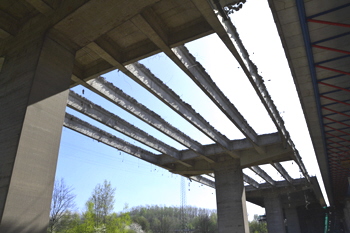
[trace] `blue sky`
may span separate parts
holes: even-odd
[[[65,128],[63,128],[56,178],[64,178],[67,184],[73,187],[76,195],[77,210],[82,211],[87,200],[96,184],[102,183],[104,179],[109,180],[116,189],[115,211],[122,211],[126,203],[131,207],[141,205],[157,205],[180,206],[180,177],[165,170],[152,165]],[[258,67],[270,94],[282,116],[294,142],[301,155],[310,175],[319,175],[319,171],[314,166],[316,160],[290,72],[266,1],[254,0],[249,0],[240,11],[233,14],[232,19],[253,61]],[[277,132],[267,113],[238,64],[217,36],[214,34],[187,44],[187,48],[206,69],[212,78],[230,100],[240,111],[258,134]],[[218,130],[224,134],[230,139],[239,139],[244,137],[236,128],[180,69],[162,53],[140,61],[155,75],[171,88],[186,102],[190,105]],[[169,108],[129,78],[119,71],[114,71],[102,76],[126,93],[159,114],[166,120],[202,144],[211,144],[211,140],[186,121],[177,115]],[[83,87],[78,86],[73,90],[142,129],[157,138],[178,149],[184,149],[184,147],[146,124]],[[187,204],[200,207],[216,209],[215,190],[194,182],[187,182],[186,186],[187,194]],[[158,153],[125,136],[92,121],[67,107],[67,111],[104,129],[131,143],[156,153]],[[294,178],[299,178],[300,174],[295,163],[289,162],[282,163]],[[248,211],[250,220],[256,214],[264,214],[264,209],[248,204]],[[282,179],[275,170],[271,169],[271,165],[262,166],[275,180]],[[263,180],[245,168],[244,172],[258,181]]]

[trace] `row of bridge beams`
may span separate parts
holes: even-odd
[[[264,147],[265,154],[259,154],[248,139],[231,141],[230,151],[217,144],[200,146],[202,155],[191,150],[179,151],[161,142],[139,129],[123,120],[99,106],[71,91],[68,98],[67,106],[80,112],[162,153],[161,155],[155,155],[115,137],[67,113],[64,125],[69,128],[111,146],[169,170],[174,173],[185,175],[191,179],[216,189],[217,193],[218,209],[234,209],[234,212],[222,212],[220,227],[223,232],[232,230],[232,226],[239,232],[244,232],[246,224],[245,201],[245,192],[248,200],[266,208],[269,232],[285,232],[287,228],[289,232],[301,232],[300,223],[304,229],[318,230],[322,225],[309,224],[311,220],[299,222],[299,215],[314,216],[312,220],[322,224],[323,216],[320,203],[324,204],[317,181],[314,177],[311,186],[307,179],[293,180],[279,162],[272,162],[293,157],[293,150],[286,150],[283,146],[278,133],[259,136],[260,145]],[[110,87],[106,92],[110,95],[109,99],[116,103],[133,103],[122,107],[126,109],[135,109],[136,114],[150,111],[144,105],[142,111],[138,111],[139,104],[134,101],[127,101],[118,97],[114,96],[115,90],[120,91],[102,78],[98,78],[93,81],[86,82],[90,84],[96,82],[100,84],[94,86],[99,90],[103,90],[104,83]],[[270,162],[286,180],[282,182],[275,181],[257,165]],[[267,183],[261,184],[241,172],[244,167],[248,167],[262,177]],[[246,187],[247,192],[244,191],[242,180],[250,185]],[[202,176],[201,174],[206,174],[213,177],[215,181]],[[237,158],[229,154],[240,156],[239,164]],[[286,218],[289,223],[286,229]],[[123,93],[124,97],[131,99]],[[312,208],[308,209],[311,204]]]
[[[215,188],[217,193],[219,232],[248,232],[245,203],[246,195],[244,181],[262,197],[266,197],[264,201],[269,221],[279,222],[271,232],[284,232],[281,225],[284,218],[279,203],[280,194],[273,195],[265,190],[271,190],[275,193],[279,190],[299,190],[297,184],[279,162],[289,160],[295,160],[305,178],[302,189],[312,190],[316,181],[311,181],[297,151],[288,135],[282,120],[265,87],[262,77],[257,74],[257,69],[250,59],[232,23],[214,12],[216,6],[201,0],[192,0],[188,6],[195,6],[195,10],[211,29],[198,35],[191,35],[191,39],[208,34],[211,30],[216,33],[237,60],[253,86],[277,128],[278,132],[267,135],[257,135],[238,111],[215,84],[210,77],[184,46],[170,47],[167,34],[158,26],[154,11],[146,4],[154,4],[161,1],[139,1],[139,4],[121,1],[121,5],[134,4],[127,11],[110,15],[129,18],[128,12],[136,9],[129,20],[159,49],[155,51],[162,51],[189,76],[247,138],[240,140],[230,140],[215,129],[189,105],[182,101],[179,96],[158,79],[146,68],[137,62],[124,64],[114,50],[110,48],[102,34],[113,28],[112,24],[105,24],[103,29],[96,26],[89,15],[101,11],[111,5],[110,10],[121,8],[111,1],[105,6],[97,1],[67,3],[57,6],[57,15],[54,9],[31,3],[33,7],[43,14],[32,20],[13,35],[2,32],[6,42],[0,46],[2,67],[0,74],[0,105],[2,109],[0,116],[0,146],[2,155],[0,157],[0,232],[46,232],[62,125],[151,163]],[[82,47],[88,49],[109,65],[104,71],[117,68],[137,82],[187,120],[215,142],[211,145],[202,145],[165,121],[156,113],[136,101],[102,78],[90,79],[101,71],[91,73],[92,68],[83,72],[76,65],[76,51]],[[80,84],[109,100],[180,143],[189,149],[180,151],[156,139],[103,108],[69,90],[73,80],[73,85]],[[76,110],[159,151],[160,155],[148,151],[130,144],[104,131],[65,112],[66,105]],[[286,184],[281,189],[278,182],[273,180],[259,165],[269,163],[285,178]],[[249,168],[265,180],[267,184],[261,184],[241,172],[243,168]],[[87,29],[77,23],[82,17],[91,28]],[[76,29],[72,38],[64,38],[61,33],[70,34],[72,28]],[[100,17],[110,22],[108,13]],[[49,22],[44,16],[54,14]],[[44,22],[35,27],[35,20]],[[71,18],[65,18],[71,12]],[[50,24],[56,25],[50,30]],[[213,177],[207,179],[204,174]]]
[[[18,72],[11,67],[18,66],[21,71],[30,70],[19,75],[19,81],[25,81],[25,77],[31,70],[35,70],[32,81],[21,85],[8,85],[2,86],[5,95],[2,103],[6,110],[3,127],[12,143],[8,144],[6,153],[10,154],[11,150],[17,150],[15,158],[3,157],[2,181],[5,186],[7,181],[10,186],[2,191],[2,203],[1,228],[6,232],[44,232],[49,208],[51,192],[43,174],[51,174],[53,179],[57,157],[52,155],[52,151],[58,151],[60,133],[63,121],[65,126],[121,150],[169,170],[200,181],[205,184],[211,183],[201,174],[208,174],[215,177],[215,187],[217,194],[220,232],[245,232],[247,228],[245,205],[244,181],[259,191],[261,185],[248,176],[243,174],[242,169],[248,167],[264,179],[273,190],[278,184],[257,165],[271,163],[286,179],[290,186],[294,187],[294,182],[279,162],[295,158],[295,152],[291,146],[285,147],[278,133],[257,136],[255,146],[250,139],[234,140],[226,140],[222,144],[213,136],[215,144],[205,146],[200,144],[165,122],[159,116],[120,91],[102,78],[98,78],[84,83],[85,86],[137,115],[144,120],[189,148],[188,150],[179,151],[157,140],[146,133],[86,99],[67,89],[69,85],[70,71],[72,64],[72,54],[68,53],[49,38],[45,38],[42,47],[38,45],[38,50],[9,60],[4,65],[2,71],[2,80],[7,81]],[[138,140],[161,152],[160,156],[127,143],[100,129],[69,114],[64,114],[64,109],[67,103],[70,107]],[[27,55],[37,55],[38,64],[29,65],[22,60],[27,60]],[[207,122],[202,121],[201,129],[210,135],[218,132],[210,129]],[[15,116],[15,121],[11,119],[14,107],[17,111],[23,111],[24,117]],[[189,115],[193,111],[191,107],[181,102],[177,99],[178,103],[187,107]],[[200,115],[193,113],[193,119],[202,119]],[[26,96],[24,101],[22,95],[13,95],[19,92]],[[61,54],[60,60],[57,64],[57,54]],[[41,223],[30,224],[39,219]],[[310,187],[308,180],[304,187]],[[17,146],[12,140],[18,140]],[[280,212],[279,219],[284,219]],[[24,105],[26,109],[17,108]],[[167,93],[173,93],[166,88]],[[28,90],[23,93],[23,88]]]

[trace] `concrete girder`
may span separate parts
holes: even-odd
[[[171,108],[189,122],[214,141],[222,146],[227,149],[229,148],[229,139],[225,136],[220,133],[188,104],[183,101],[178,95],[165,84],[151,73],[145,66],[139,63],[135,63],[125,66],[132,74],[131,78],[140,84],[146,89]]]
[[[138,63],[130,64],[132,65],[123,66],[115,57],[108,53],[98,44],[92,41],[87,47],[91,49],[107,62],[117,68],[149,91],[154,95],[195,126],[215,141],[214,138],[219,138],[220,143],[227,143],[228,139],[217,131],[202,117],[193,110],[190,106],[185,103],[169,88],[154,76],[149,70]],[[210,162],[214,162],[214,161],[200,154],[198,155]],[[173,105],[184,107],[183,111],[182,111]],[[191,117],[188,117],[184,112],[191,113]],[[173,97],[169,100],[163,96]],[[149,82],[152,82],[152,85],[149,85]]]
[[[293,179],[293,186],[287,181],[286,180],[280,181],[275,181],[275,185],[272,190],[272,188],[270,184],[266,183],[259,184],[259,190],[256,190],[254,187],[250,186],[246,186],[246,190],[247,192],[251,192],[250,196],[261,196],[261,193],[257,192],[260,191],[266,190],[267,193],[272,192],[274,192],[280,194],[285,193],[289,193],[305,189],[311,189],[311,187],[306,178],[302,178],[298,179]]]
[[[127,122],[116,115],[97,105],[85,98],[79,95],[72,91],[71,90],[68,99],[67,106],[107,126],[122,133],[127,136],[136,140],[166,155],[168,155],[172,162],[176,161],[186,166],[191,167],[191,165],[180,160],[181,155],[179,151],[172,147],[153,137],[147,133],[133,125]]]
[[[240,160],[240,165],[241,169],[249,167],[255,172],[262,177],[273,186],[273,180],[260,168],[257,166],[263,164],[276,163],[276,161],[285,161],[290,160],[293,155],[293,151],[284,149],[282,144],[274,144],[266,146],[268,153],[264,155],[261,155],[253,149],[253,147],[249,142],[250,146],[244,150],[240,150],[240,154],[243,155]],[[213,166],[202,160],[195,159],[191,163],[192,167],[186,167],[179,165],[172,167],[174,173],[185,174],[206,174],[212,172]],[[202,146],[205,152],[205,156],[214,156],[218,162],[221,159],[230,160],[226,151],[216,144]],[[182,158],[188,158],[194,159],[198,157],[193,152],[186,150],[182,151]],[[162,165],[172,163],[172,160],[168,159],[163,159],[161,162]],[[207,148],[210,148],[209,152],[215,152],[212,154],[208,153]]]
[[[228,34],[231,35],[232,39],[231,42],[236,45],[232,45],[238,47],[240,52],[240,58],[242,56],[245,67],[245,69],[240,62],[240,64],[252,84],[265,107],[276,126],[279,132],[283,135],[282,139],[292,147],[294,151],[294,156],[297,163],[305,178],[310,182],[310,178],[299,154],[299,153],[290,137],[289,133],[285,127],[284,122],[277,109],[272,99],[267,90],[262,77],[258,73],[256,65],[249,59],[249,55],[242,42],[240,39],[236,29],[232,23],[228,21],[223,21]]]
[[[149,7],[150,7],[161,0],[135,0],[131,1],[127,0],[110,1],[90,0],[73,12],[54,26],[55,29],[70,37],[72,41],[82,47],[95,40],[119,26],[124,22],[128,20],[143,9]],[[96,15],[98,15],[98,20],[96,20]],[[97,14],[98,11],[101,14]]]
[[[4,64],[5,58],[6,57],[0,57],[0,72],[1,72],[3,64]]]
[[[325,202],[324,202],[322,194],[316,195],[321,192],[317,181],[315,177],[311,177],[312,183],[318,184],[311,187],[306,178],[297,179],[293,179],[292,181],[294,185],[290,185],[290,182],[286,181],[276,181],[274,187],[267,183],[258,184],[255,180],[244,174],[243,175],[243,180],[250,185],[244,187],[247,195],[247,200],[253,203],[264,207],[263,202],[259,201],[254,203],[254,200],[263,199],[264,195],[277,194],[282,195],[286,195],[295,193],[300,192],[304,192],[308,190],[314,190],[316,200],[322,205],[320,206],[325,206]],[[190,179],[213,188],[215,188],[215,182],[202,176],[190,176]],[[304,203],[299,201],[298,203],[293,203],[293,207]],[[215,176],[213,173],[209,173],[208,176],[215,178]]]
[[[134,17],[131,21],[155,44],[177,65],[188,75],[193,79],[192,75],[177,57],[168,45],[167,40],[166,34],[157,22],[159,22],[155,14],[150,8],[140,14]],[[211,126],[203,119],[199,119],[200,115],[198,114],[192,109],[180,100],[178,96],[174,93],[169,93],[169,97],[176,98],[179,104],[176,104],[177,108],[183,107],[184,108],[194,116],[198,119],[189,122],[199,129],[214,141],[218,143],[224,147],[224,148],[228,148],[228,138],[216,130]],[[151,90],[149,85],[146,85],[145,82],[138,77],[134,71],[133,73],[137,79],[137,82],[143,86],[148,89],[169,106],[180,114],[180,109],[175,110],[174,107],[176,107],[172,103],[167,100],[164,100],[165,96],[159,96],[159,91]],[[164,85],[160,82],[157,82],[158,86],[157,88],[166,89],[170,90]],[[130,70],[136,69],[130,65],[125,66]],[[181,114],[186,120],[190,120],[191,118]],[[147,75],[154,80],[155,77],[151,74]],[[204,127],[202,126],[203,122],[206,122]],[[147,72],[147,69],[142,71]]]
[[[266,150],[266,154],[261,155],[257,152],[256,151],[251,149],[249,150],[240,151],[241,163],[242,168],[259,165],[266,164],[274,162],[278,162],[291,160],[293,157],[293,151],[290,149],[284,149],[282,144],[275,144],[273,145],[269,145],[265,146]]]
[[[304,195],[307,193],[314,195],[314,202],[318,203],[322,206],[326,205],[318,183],[316,177],[310,177],[311,181],[310,184],[306,178],[292,179],[293,186],[292,184],[286,180],[280,181],[275,181],[275,186],[272,187],[269,183],[263,183],[259,185],[259,190],[250,185],[245,187],[248,199],[252,201],[256,204],[260,206],[264,206],[262,200],[264,196],[275,194],[285,196],[285,201],[289,202],[287,206],[291,205],[292,206],[296,206],[305,204],[305,199]],[[291,204],[288,199],[288,194],[293,199],[294,194],[300,195],[298,199],[294,199]]]
[[[4,39],[11,36],[16,36],[19,30],[19,24],[18,20],[17,20],[9,14],[2,10],[0,10],[0,13],[2,17],[0,19],[0,39]]]
[[[238,35],[237,31],[232,22],[223,18],[219,13],[215,14],[209,2],[198,0],[192,0],[192,1],[208,22],[215,30],[217,34],[229,50],[239,63],[244,71],[269,114],[272,120],[275,124],[282,137],[286,147],[288,143],[294,149],[294,156],[297,163],[305,178],[310,182],[310,178],[298,152],[290,138],[289,134],[284,125],[283,119],[280,115],[267,90],[262,77],[258,74],[256,65],[250,60],[249,55]],[[220,10],[214,9],[218,12]]]
[[[261,100],[265,107],[269,113],[271,118],[277,126],[280,125],[280,122],[276,123],[277,118],[283,125],[283,121],[278,112],[263,82],[262,77],[257,74],[257,68],[249,58],[249,55],[242,43],[237,32],[235,28],[230,21],[225,19],[219,14],[219,10],[215,9],[217,13],[214,12],[208,2],[203,1],[199,0],[192,0],[192,1],[208,22],[215,30],[217,34],[241,66],[246,75],[249,79]],[[289,137],[286,133],[284,139]]]
[[[26,0],[26,2],[28,2],[30,4],[37,10],[41,13],[47,16],[51,14],[52,12],[53,14],[53,9],[47,4],[43,1],[41,0]]]
[[[249,168],[261,177],[268,183],[273,186],[275,186],[275,181],[262,169],[258,166],[253,166]]]
[[[259,183],[252,178],[247,175],[243,173],[243,181],[247,183],[253,187],[257,189],[259,188]],[[215,177],[214,173],[208,173],[210,174],[206,174],[209,176],[215,178]]]
[[[248,183],[249,184],[257,189],[259,188],[259,183],[252,178],[245,174],[243,174],[243,178],[244,182]]]
[[[186,176],[192,176],[206,174],[212,173],[214,172],[214,168],[211,163],[209,163],[203,160],[197,160],[192,163],[192,167],[190,168],[178,164],[174,164],[170,171],[175,174],[178,174]]]
[[[260,135],[258,136],[262,146],[266,148],[267,153],[263,155],[259,154],[254,148],[248,139],[234,140],[230,141],[230,152],[240,155],[241,167],[243,168],[255,165],[267,164],[273,162],[290,160],[293,155],[293,151],[290,149],[285,149],[281,143],[280,138],[276,132],[272,134]],[[207,157],[220,155],[227,154],[227,151],[215,143],[210,145],[204,145],[203,147],[204,155]],[[199,155],[190,150],[184,150],[180,152],[182,153],[181,159],[184,161],[199,158]],[[161,163],[170,163],[171,160],[167,161],[164,159]]]
[[[192,75],[190,76],[193,80],[217,106],[231,121],[249,140],[257,146],[259,144],[257,135],[256,133],[240,113],[224,94],[218,87],[209,75],[202,66],[193,56],[188,50],[185,46],[180,46],[172,49],[172,50],[182,62]]]
[[[290,183],[292,183],[293,180],[288,173],[280,163],[271,163],[271,164],[282,176],[286,180]]]
[[[64,126],[84,135],[94,139],[107,145],[146,161],[159,166],[159,156],[141,148],[133,145],[123,140],[118,138],[113,135],[98,128],[70,114],[66,113],[64,124]]]
[[[171,125],[163,119],[157,114],[138,102],[134,99],[123,92],[112,84],[108,82],[102,77],[97,78],[86,82],[78,78],[74,79],[84,86],[99,95],[109,100],[115,104],[158,130],[177,141],[181,144],[191,149],[197,153],[203,154],[203,150],[202,145]]]
[[[199,175],[197,176],[191,176],[188,178],[202,184],[215,189],[215,181],[213,181],[209,179]]]
[[[293,151],[289,150],[281,149],[282,145],[270,145],[266,147],[268,151],[275,151],[272,153],[266,153],[265,155],[261,155],[254,150],[252,146],[243,150],[242,148],[239,152],[240,154],[245,156],[241,156],[241,167],[244,168],[255,165],[260,165],[278,161],[286,161],[291,159],[293,155]],[[208,145],[202,146],[205,152],[205,156],[215,156],[215,155],[227,153],[227,151],[222,149],[221,147],[215,144]],[[185,150],[180,153],[182,153],[182,160],[184,161],[192,159],[198,158],[198,154],[197,154],[189,150]],[[162,161],[163,164],[170,163],[172,160],[167,161],[166,159]],[[236,153],[236,150],[231,152]]]

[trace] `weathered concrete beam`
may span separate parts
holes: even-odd
[[[278,130],[282,134],[282,139],[292,147],[294,151],[294,156],[297,163],[305,178],[307,178],[310,182],[309,176],[300,156],[298,151],[295,147],[293,142],[290,137],[289,133],[285,127],[284,122],[277,109],[272,99],[267,90],[262,77],[258,73],[256,65],[249,59],[249,55],[238,35],[237,31],[233,24],[229,21],[222,21],[228,33],[232,38],[231,42],[232,42],[234,46],[239,48],[240,57],[243,58],[244,68],[240,62],[240,64],[242,67],[261,100]],[[236,57],[237,61],[239,59]]]
[[[174,92],[159,80],[144,67],[137,63],[129,65],[125,67],[117,61],[115,57],[106,52],[106,50],[101,47],[97,43],[93,42],[86,46],[95,52],[106,61],[118,69],[138,83],[152,93],[158,98],[169,106],[179,114],[180,114],[191,123],[198,128],[200,125],[201,127],[198,129],[207,134],[208,130],[202,130],[207,128],[203,127],[206,126],[214,132],[216,136],[221,136],[225,137],[220,141],[223,143],[227,143],[228,139],[215,130],[211,125],[207,122],[188,105],[181,100]],[[192,113],[191,118],[185,115],[174,106],[174,101],[176,106],[186,106],[184,111]],[[155,85],[160,83],[160,87],[152,88],[152,85],[147,85],[148,81],[153,83]],[[169,94],[167,92],[171,93],[171,97],[176,97],[178,98],[173,98],[167,99],[163,96]],[[210,159],[200,154],[198,155],[210,162],[215,162]],[[147,76],[153,78],[153,80],[145,80]],[[144,74],[144,75],[140,75],[139,72]],[[202,123],[204,124],[198,124],[198,122]],[[141,69],[137,67],[143,68]],[[145,73],[149,73],[145,75]],[[162,89],[166,91],[162,91]]]
[[[85,98],[79,95],[72,91],[71,90],[68,99],[67,106],[107,126],[122,133],[127,136],[136,140],[156,150],[169,156],[172,162],[179,162],[186,166],[192,167],[191,165],[180,160],[181,153],[172,147],[153,137],[147,133],[133,125],[127,122],[121,118],[116,115],[97,105]]]
[[[122,70],[124,66],[119,63],[113,56],[108,53],[96,43],[94,42],[92,42],[85,46],[95,52],[98,55],[106,61],[112,65],[123,71],[124,70]],[[124,69],[125,71],[125,68]]]
[[[258,139],[260,141],[260,145],[264,147],[267,153],[263,155],[259,154],[252,145],[248,139],[234,140],[230,141],[230,152],[240,155],[241,167],[243,168],[255,165],[268,164],[273,162],[277,162],[291,160],[293,155],[293,151],[290,148],[286,150],[283,146],[279,136],[276,132],[272,134],[260,135],[259,134]],[[208,145],[203,146],[204,155],[208,157],[212,156],[216,156],[222,154],[227,154],[227,150],[223,148],[216,144],[212,144]],[[198,155],[192,151],[188,150],[181,151],[183,161],[198,158]]]
[[[184,175],[186,176],[190,175],[190,176],[206,174],[213,173],[214,171],[214,167],[213,169],[212,163],[209,163],[203,160],[197,160],[192,163],[192,167],[186,167],[182,165],[176,164],[174,164],[174,168],[173,166],[170,171],[173,173],[178,174]]]
[[[0,57],[0,72],[1,72],[5,59],[5,57]]]
[[[75,76],[74,80],[85,87],[99,95],[103,97],[108,99],[115,104],[157,129],[166,135],[172,138],[181,144],[192,150],[196,154],[204,159],[209,162],[213,163],[215,161],[203,155],[202,145],[171,125],[154,112],[149,109],[143,105],[139,103],[134,99],[123,92],[118,88],[101,77],[85,82]]]
[[[282,177],[290,183],[292,183],[293,180],[288,173],[280,163],[271,163],[271,164],[282,176]]]
[[[200,153],[202,150],[202,145],[174,127],[164,120],[157,114],[138,102],[134,99],[123,92],[118,88],[111,83],[107,82],[104,78],[100,77],[89,81],[87,83],[104,95],[108,99],[120,107],[157,129],[164,133],[185,146],[194,150],[195,151]]]
[[[254,189],[258,189],[259,187],[259,183],[252,178],[247,175],[243,173],[243,181],[249,184],[250,186],[247,187],[254,187]],[[210,173],[206,175],[213,177],[214,179],[215,177],[214,173]]]
[[[17,32],[18,34],[19,27],[19,23],[17,19],[16,19],[6,12],[2,10],[0,10],[0,16],[1,14],[0,21],[0,38],[5,38],[9,36],[16,36]]]
[[[158,158],[159,156],[141,148],[133,145],[123,140],[118,138],[113,135],[98,128],[70,114],[66,113],[64,124],[64,126],[84,135],[103,143],[107,145],[117,149],[134,156],[141,159],[156,165],[160,165],[159,164]]]
[[[259,165],[272,163],[275,162],[279,162],[291,160],[293,159],[293,150],[289,149],[284,149],[283,145],[281,144],[272,144],[274,145],[269,145],[265,146],[266,154],[260,154],[254,150],[251,149],[240,151],[241,162],[242,168]]]
[[[199,175],[200,176],[191,176],[189,177],[190,179],[202,184],[215,189],[215,181],[213,181],[209,179]]]
[[[261,177],[268,183],[273,186],[275,186],[275,181],[262,169],[258,166],[253,166],[249,168]]]
[[[152,10],[148,9],[141,14],[134,17],[132,21],[143,33],[165,53],[170,59],[192,79],[212,100],[222,111],[222,104],[218,103],[217,97],[221,103],[224,99],[226,104],[228,100],[224,95],[210,78],[211,82],[207,83],[203,83],[199,82],[195,75],[188,68],[186,62],[179,58],[175,51],[171,49],[167,43],[163,29],[157,24],[154,22],[160,22],[156,18],[156,16]],[[254,133],[253,129],[249,126],[241,115],[239,121],[240,124],[235,124],[236,126],[245,128],[242,131],[249,136],[249,138],[253,140],[254,144],[259,152],[263,154],[264,150],[257,145],[254,137]],[[238,154],[232,154],[231,152],[231,157],[238,158]],[[217,137],[213,139],[210,135],[207,135],[215,141],[219,143]],[[229,109],[232,110],[232,103]],[[237,115],[235,115],[236,120],[238,120]],[[215,89],[214,93],[210,92]],[[224,137],[221,141],[225,141]],[[225,144],[220,144],[225,147]],[[201,79],[202,82],[205,79]],[[208,81],[208,79],[205,80]]]
[[[10,34],[6,31],[4,29],[0,28],[0,39],[4,39],[11,36],[11,34]]]
[[[241,167],[242,169],[247,167],[273,163],[291,160],[293,156],[293,151],[284,149],[282,144],[276,145],[275,144],[266,146],[268,153],[261,155],[258,153],[247,139],[244,140],[247,140],[250,147],[238,150],[232,150],[233,153],[240,154],[241,158]],[[216,144],[207,145],[203,146],[205,156],[209,157],[211,156],[216,158],[220,155],[227,154],[227,151],[218,145]],[[201,157],[199,155],[190,150],[185,150],[181,151],[181,161],[189,161],[192,159],[196,159]],[[171,158],[166,158],[166,157],[161,160],[162,165],[174,162]]]
[[[309,201],[318,203],[322,206],[326,205],[318,184],[316,177],[310,177],[311,182],[310,184],[306,178],[292,179],[292,186],[289,181],[285,180],[281,181],[275,181],[275,186],[272,186],[268,183],[264,183],[260,184],[258,189],[250,185],[245,187],[248,200],[256,200],[252,202],[264,207],[262,197],[269,195],[276,194],[284,196],[284,201],[288,201],[288,206],[296,206],[305,204],[305,199],[304,195],[306,194],[310,197]],[[289,202],[292,201],[292,203]]]
[[[138,102],[134,99],[115,86],[111,83],[107,82],[104,78],[100,77],[86,82],[82,80],[76,79],[81,84],[92,91],[101,96],[109,100],[118,106],[145,122],[177,141],[181,144],[199,153],[203,152],[202,151],[202,145],[174,127],[167,122],[163,119],[157,114]]]
[[[131,78],[140,84],[146,89],[167,105],[202,132],[214,141],[226,148],[229,148],[229,139],[225,136],[220,133],[188,104],[183,101],[176,93],[167,86],[160,80],[153,75],[145,66],[139,63],[135,63],[125,66],[133,75],[129,77]]]
[[[143,13],[136,16],[131,20],[142,32],[168,56],[177,65],[188,75],[193,79],[192,75],[177,57],[168,45],[167,42],[166,34],[163,30],[156,22],[159,22],[155,14],[151,9],[146,9]],[[202,119],[200,122],[198,118],[195,122],[191,121],[192,124],[199,129],[214,141],[218,143],[223,147],[228,148],[228,144],[229,140],[223,135],[212,127],[207,124],[205,128],[197,123],[204,121]],[[172,109],[175,106],[167,101],[167,103]],[[191,111],[194,116],[199,115],[195,111]],[[232,154],[232,156],[237,158],[236,154]],[[189,111],[188,107],[186,107],[186,111]],[[143,87],[145,85],[143,81],[142,83]],[[174,96],[172,93],[171,95],[173,98]],[[180,106],[186,106],[181,104]],[[210,131],[207,130],[210,129]]]
[[[248,195],[254,197],[260,196],[262,195],[261,191],[265,191],[268,195],[269,192],[274,192],[280,194],[287,194],[288,192],[299,191],[305,189],[311,189],[311,187],[306,178],[302,178],[298,179],[292,179],[293,185],[291,185],[289,181],[285,180],[279,181],[275,181],[275,186],[272,187],[269,183],[263,183],[259,184],[259,190],[251,186],[246,186],[246,191],[252,193]]]
[[[209,163],[203,160],[195,159],[197,160],[191,160],[192,167],[185,167],[181,165],[176,164],[171,168],[173,173],[181,174],[186,175],[190,174],[193,175],[207,174],[212,173],[214,168],[214,164]],[[274,186],[274,180],[262,169],[256,165],[254,166],[251,165],[253,162],[246,160],[240,159],[240,165],[241,169],[248,167],[260,176],[270,184]],[[227,153],[226,154],[224,150],[222,153],[214,154],[217,161],[223,160],[224,161],[230,161],[232,160]],[[256,153],[256,157],[254,163],[259,165],[264,164],[268,161],[269,158],[262,158],[261,163],[258,163],[259,154],[253,149],[249,149],[250,153]],[[271,156],[270,159],[272,161],[276,160],[277,157],[279,161],[280,160],[285,159],[285,160],[290,159],[291,153],[287,156],[282,152],[279,159],[277,156]],[[185,155],[185,150],[181,152]],[[248,184],[249,183],[250,179],[247,179]],[[216,144],[211,146],[217,146]],[[273,148],[276,145],[272,145]],[[167,162],[171,164],[171,161]],[[252,185],[257,185],[253,183]],[[282,145],[279,146],[283,147]],[[249,157],[252,158],[254,157]]]
[[[193,80],[218,107],[231,121],[244,135],[254,143],[258,144],[257,134],[256,133],[240,113],[224,94],[215,83],[199,62],[198,63],[193,56],[184,45],[171,49],[177,56],[192,75],[190,76]]]
[[[282,137],[287,147],[287,143],[293,148],[294,152],[295,160],[298,164],[305,178],[307,178],[310,182],[309,176],[299,154],[290,138],[289,134],[284,125],[284,123],[264,84],[263,78],[258,74],[256,65],[250,60],[249,55],[238,35],[237,31],[231,21],[223,19],[220,14],[216,14],[212,9],[212,6],[207,1],[195,0],[191,0],[201,12],[208,22],[210,24],[241,66],[254,88],[276,126]],[[218,12],[218,8],[214,10]]]
[[[249,184],[257,189],[259,188],[259,183],[257,182],[252,178],[245,174],[243,174],[243,178],[244,182],[248,183]]]
[[[41,13],[45,15],[49,15],[49,14],[53,13],[53,10],[48,4],[41,0],[25,0],[30,4],[37,10]]]

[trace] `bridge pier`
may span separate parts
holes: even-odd
[[[249,228],[247,216],[246,203],[246,199],[243,178],[243,173],[240,167],[240,162],[237,158],[237,160],[231,160],[216,164],[214,169],[217,204],[218,224],[219,233],[249,233]]]
[[[300,225],[299,220],[298,213],[296,207],[290,206],[292,207],[288,207],[284,208],[284,212],[287,220],[287,227],[288,233],[301,233]]]
[[[281,200],[277,194],[270,193],[270,194],[265,196],[264,199],[267,223],[268,231],[270,233],[277,232],[282,233],[286,233],[286,230],[284,222],[284,217]]]
[[[0,121],[0,149],[2,153],[0,157],[0,232],[10,233],[15,232],[46,232],[50,208],[53,184],[56,168],[60,140],[72,70],[74,62],[74,52],[68,50],[47,36],[33,39],[24,35],[25,41],[21,41],[20,46],[16,45],[6,51],[4,63],[0,75],[0,104],[1,108]]]
[[[344,206],[343,213],[344,211],[344,224],[345,230],[346,232],[350,232],[350,200],[346,200],[346,202]]]

